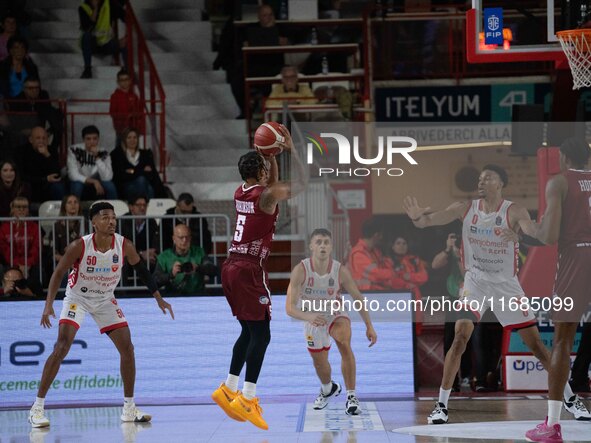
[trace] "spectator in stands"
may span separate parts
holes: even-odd
[[[23,175],[23,179],[31,185],[31,201],[40,203],[46,200],[61,200],[66,192],[66,187],[64,181],[61,176],[58,156],[53,154],[49,151],[48,140],[48,135],[46,131],[43,127],[37,126],[32,129],[28,143],[20,148],[20,169]]]
[[[145,149],[139,149],[139,135],[137,130],[128,128],[121,133],[122,137],[120,146],[115,148],[111,153],[111,159],[113,171],[113,180],[120,196],[129,200],[133,197],[139,195],[145,195],[150,199],[155,197],[164,197],[166,194],[161,180],[156,168],[151,150]]]
[[[118,140],[122,139],[122,132],[127,128],[136,128],[141,136],[145,133],[144,107],[138,95],[134,92],[131,77],[126,69],[121,69],[117,74],[117,83],[118,87],[113,93],[110,98],[109,115],[110,113],[113,122],[113,126]]]
[[[2,279],[2,287],[0,287],[0,297],[20,297],[18,296],[36,298],[37,294],[41,294],[40,288],[35,288],[38,290],[34,292],[30,286],[32,286],[22,273],[18,267],[10,267],[5,272]]]
[[[11,208],[11,202],[18,196],[22,196],[26,198],[30,198],[31,192],[29,184],[25,182],[21,182],[19,173],[16,164],[10,160],[7,160],[0,162],[0,217],[6,217],[10,216]]]
[[[448,276],[446,280],[447,296],[452,302],[460,297],[460,291],[463,285],[465,271],[461,265],[460,260],[460,252],[457,244],[458,240],[458,235],[451,232],[448,236],[445,249],[437,254],[434,258],[431,265],[433,270],[448,268]],[[455,323],[458,318],[457,312],[453,310],[446,311],[444,330],[444,357],[451,347],[455,336]],[[471,378],[472,357],[471,348],[471,339],[468,344],[467,350],[462,357],[460,371],[463,380]],[[457,375],[453,387],[454,392],[460,392],[460,379]]]
[[[149,269],[153,269],[155,265],[160,244],[159,237],[159,229],[155,219],[146,217],[147,208],[149,200],[147,196],[143,195],[138,195],[135,197],[130,198],[128,202],[129,212],[123,216],[137,216],[146,218],[138,218],[131,220],[121,219],[121,234],[133,242],[139,254],[146,263]]]
[[[298,71],[296,67],[287,65],[282,68],[281,73],[281,77],[282,83],[273,85],[271,93],[266,102],[266,106],[269,107],[282,106],[283,102],[286,101],[290,104],[315,104],[318,102],[309,85],[304,83],[299,83],[298,76]]]
[[[14,217],[16,220],[3,222],[0,226],[0,249],[1,259],[4,265],[11,266],[17,266],[26,277],[32,274],[38,275],[39,255],[39,227],[37,223],[33,221],[23,221],[21,219],[29,216],[29,202],[27,198],[22,196],[17,196],[11,203],[11,208],[10,217]],[[36,267],[36,272],[31,269]]]
[[[263,5],[259,7],[258,14],[259,23],[255,26],[247,28],[246,33],[246,39],[243,45],[252,47],[263,46],[272,46],[287,45],[288,41],[277,26],[275,20],[275,16],[272,8],[268,5]],[[269,54],[253,55],[248,58],[248,72],[245,73],[249,77],[256,77],[275,76],[279,74],[284,64],[284,56],[281,52],[280,54]],[[244,67],[238,65],[236,74],[232,76],[232,92],[239,107],[241,112],[238,118],[244,118],[243,112],[245,108],[244,97]],[[271,90],[270,85],[265,85],[259,88],[262,96],[268,96]]]
[[[113,37],[113,30],[112,23],[118,19],[124,20],[125,14],[123,7],[119,1],[111,0],[85,0],[78,9],[81,34],[81,45],[83,54],[84,66],[84,70],[81,76],[82,79],[92,78],[92,54],[112,55],[112,64],[116,66],[119,55],[120,49],[119,41]]]
[[[2,23],[2,34],[0,34],[0,61],[2,61],[8,57],[9,55],[7,47],[7,43],[9,39],[17,34],[17,18],[13,13],[9,11],[6,15],[5,13]]]
[[[173,225],[184,224],[190,227],[192,235],[192,244],[203,248],[206,254],[211,254],[213,244],[212,243],[211,235],[206,218],[192,219],[184,217],[182,215],[194,215],[201,214],[196,209],[192,195],[188,193],[181,193],[178,198],[176,206],[166,211],[165,215],[177,215],[172,219],[162,219],[162,237],[163,249],[172,248]]]
[[[23,38],[19,36],[12,36],[7,43],[7,47],[9,55],[4,61],[0,62],[0,93],[5,98],[13,98],[19,95],[23,91],[25,79],[30,76],[39,77],[38,69],[34,62],[28,56],[28,42]]]
[[[66,248],[69,244],[83,235],[83,227],[79,220],[59,220],[54,223],[55,243],[53,244],[54,258],[56,263],[60,260],[65,253]],[[82,209],[79,198],[73,194],[68,194],[62,198],[59,214],[60,217],[78,217],[82,216]],[[54,241],[50,234],[50,242]]]
[[[357,285],[360,290],[378,290],[401,289],[410,288],[412,284],[407,282],[398,276],[394,270],[390,259],[384,257],[380,249],[380,245],[383,240],[383,229],[376,218],[372,218],[365,221],[362,226],[362,236],[351,250],[347,264]]]
[[[204,289],[206,276],[214,276],[217,270],[214,264],[207,258],[204,249],[191,243],[191,231],[187,225],[179,224],[174,227],[173,242],[173,247],[165,250],[158,256],[156,269],[154,273],[154,279],[159,286],[166,286],[167,293],[186,294],[193,294]]]
[[[417,256],[408,253],[408,244],[405,238],[399,235],[392,244],[390,260],[391,258],[391,265],[399,278],[406,282],[409,288],[418,291],[418,287],[424,285],[428,280],[428,274],[424,262]]]
[[[117,199],[117,192],[115,186],[112,181],[113,173],[111,162],[111,158],[106,150],[99,148],[99,140],[100,134],[98,128],[93,125],[83,127],[82,131],[83,143],[73,145],[69,148],[67,162],[68,176],[70,180],[70,192],[81,199],[84,191],[91,196],[89,199],[94,199],[98,197],[109,199]]]
[[[22,113],[29,113],[34,115],[18,116],[18,120],[24,119],[24,124],[19,125],[29,129],[34,126],[40,126],[47,129],[52,153],[57,155],[63,132],[63,116],[60,111],[52,106],[48,92],[42,89],[40,79],[35,76],[28,76],[24,83],[24,88],[22,92],[14,98],[19,102],[10,102],[9,107],[10,111]],[[16,116],[12,116],[13,121]]]

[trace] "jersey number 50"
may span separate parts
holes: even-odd
[[[243,234],[246,217],[245,215],[238,215],[237,217],[236,224],[236,228],[234,236],[234,241],[238,242],[241,241]]]

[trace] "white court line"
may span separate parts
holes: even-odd
[[[306,405],[303,432],[345,431],[349,430],[370,431],[384,431],[385,429],[378,411],[375,402],[361,402],[362,414],[358,416],[349,416],[345,413],[344,406],[344,402],[334,402],[322,410],[313,410],[313,404],[309,403]]]

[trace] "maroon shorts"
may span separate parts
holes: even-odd
[[[239,320],[259,321],[271,318],[271,296],[269,288],[268,275],[259,262],[247,258],[235,257],[231,256],[223,263],[221,276],[223,291],[232,310],[233,315]]]
[[[591,299],[591,247],[581,247],[571,246],[559,252],[558,265],[554,290],[555,297],[561,298],[563,302],[563,309],[556,309],[557,305],[553,303],[555,308],[552,314],[552,320],[568,322],[579,322],[583,313],[588,310]],[[572,309],[565,308],[568,296],[572,301]]]

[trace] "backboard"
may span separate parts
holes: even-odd
[[[563,30],[576,28],[582,22],[581,15],[587,10],[586,0],[528,0],[512,1],[472,0],[472,8],[466,14],[466,30],[467,58],[469,63],[490,63],[544,61],[554,61],[559,63],[567,60],[556,37],[556,32]],[[485,28],[494,29],[494,22],[490,22],[490,16],[485,25],[485,12],[486,8],[500,8],[502,13],[502,31],[502,43],[498,45],[487,45],[484,38]],[[582,11],[581,4],[585,4]]]

